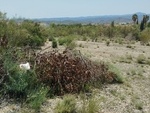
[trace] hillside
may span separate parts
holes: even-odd
[[[34,21],[46,23],[50,23],[63,24],[75,24],[79,23],[84,24],[90,24],[88,23],[96,24],[101,23],[99,24],[108,23],[112,23],[110,22],[115,21],[117,23],[131,23],[132,21],[132,15],[134,14],[126,14],[124,15],[111,15],[95,16],[79,17],[70,17],[54,18],[45,18],[33,19]],[[137,12],[139,13],[135,13],[138,15],[139,19],[139,21],[141,21],[143,16],[144,14],[145,16],[145,13]],[[148,14],[149,15],[150,17],[150,14]]]

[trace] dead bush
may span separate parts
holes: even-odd
[[[82,56],[80,52],[74,52],[67,50],[62,53],[55,51],[42,53],[37,55],[36,60],[36,66],[35,71],[37,75],[39,81],[40,81],[49,86],[50,86],[51,90],[54,94],[61,95],[65,93],[75,93],[80,91],[84,88],[85,84],[89,83],[90,82],[94,82],[98,81],[103,83],[106,82],[114,82],[115,80],[115,74],[109,71],[108,66],[104,65],[104,63],[96,63]]]

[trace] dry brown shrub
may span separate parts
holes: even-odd
[[[37,55],[36,60],[36,66],[35,71],[39,80],[40,81],[49,86],[54,92],[54,94],[60,95],[66,93],[75,93],[81,91],[83,87],[86,83],[98,81],[102,82],[113,82],[114,80],[114,75],[113,73],[108,71],[108,66],[104,65],[104,63],[96,63],[82,56],[80,52],[74,52],[67,50],[62,53],[61,53],[57,51],[47,52],[40,54]]]

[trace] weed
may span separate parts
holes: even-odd
[[[76,38],[72,36],[65,36],[67,37],[62,37],[58,39],[59,45],[66,45],[64,44],[68,45],[72,42],[74,42],[72,41]]]
[[[131,75],[136,75],[136,70],[134,69],[131,70]]]
[[[36,110],[39,110],[41,105],[42,105],[42,103],[46,100],[46,96],[48,91],[48,88],[46,88],[41,85],[42,86],[39,86],[36,88],[31,92],[28,92],[30,93],[26,96],[28,96],[27,101],[26,101],[28,105],[32,108]]]
[[[108,39],[106,42],[107,47],[108,46],[110,45],[110,41]]]
[[[87,39],[87,37],[85,35],[83,38],[83,41],[86,41]]]
[[[84,48],[83,44],[81,43],[80,42],[79,47]]]
[[[126,53],[126,57],[128,60],[132,60],[133,59],[131,55],[127,54]]]
[[[117,95],[117,91],[115,90],[110,90],[110,93],[115,96]]]
[[[140,54],[137,58],[137,63],[141,64],[145,64],[146,62],[146,57],[142,54]]]
[[[131,60],[127,58],[123,57],[120,57],[119,60],[119,62],[130,63],[131,63]]]
[[[135,106],[138,110],[142,110],[143,109],[143,105],[142,102],[137,102],[136,101]]]
[[[122,78],[121,73],[119,69],[111,64],[108,64],[109,68],[109,71],[114,73],[115,74],[114,78],[116,82],[121,83],[125,82],[124,81],[123,76]]]
[[[87,109],[88,113],[94,113],[98,111],[98,105],[96,104],[98,104],[96,100],[94,99],[90,99],[88,104],[88,108]]]
[[[75,42],[73,40],[71,43],[67,43],[66,48],[71,50],[75,49],[76,45],[77,46]]]
[[[75,97],[71,95],[67,95],[63,97],[65,98],[61,101],[63,102],[59,102],[56,106],[55,111],[55,113],[76,113],[76,106],[75,108],[76,104]]]
[[[96,98],[92,97],[90,99],[86,100],[84,96],[82,99],[84,100],[82,100],[83,102],[81,110],[80,108],[78,112],[81,113],[94,113],[98,112],[99,108],[98,104],[98,100]]]
[[[135,106],[136,109],[141,110],[143,109],[143,104],[140,99],[137,95],[133,95],[132,97],[132,101]]]
[[[52,42],[52,48],[57,48],[57,43],[56,39],[53,39]]]

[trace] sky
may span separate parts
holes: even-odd
[[[92,16],[111,15],[112,15],[133,14],[137,12],[141,12],[145,13],[150,14],[150,0],[0,0],[0,11],[4,13],[4,12],[7,13],[7,17],[10,18],[16,17],[17,18],[21,17],[22,18],[50,18],[69,17],[75,17]]]

